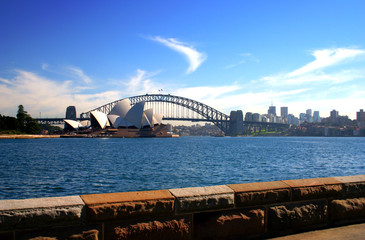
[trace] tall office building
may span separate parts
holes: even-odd
[[[358,111],[357,114],[357,120],[360,124],[360,122],[365,122],[365,111],[364,113],[363,109],[360,109],[359,113]]]
[[[339,112],[335,110],[332,110],[330,113],[330,118],[333,120],[337,118],[338,118],[339,114]]]
[[[283,118],[287,118],[288,116],[288,107],[281,107],[281,117]]]
[[[321,122],[321,117],[320,119],[319,111],[314,111],[313,116],[313,122],[317,122],[315,123],[320,122]]]
[[[268,110],[268,114],[274,114],[272,115],[276,116],[276,107],[274,106],[270,106]]]
[[[312,109],[307,109],[306,112],[306,116],[307,122],[313,122],[312,111]]]

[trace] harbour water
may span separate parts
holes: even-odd
[[[230,137],[181,137],[179,138],[142,138],[126,139],[120,138],[102,139],[98,138],[90,139],[12,139],[0,140],[0,199],[17,199],[43,197],[76,195],[98,193],[134,191],[189,187],[267,181],[365,174],[365,138],[279,137],[250,137],[246,138]]]

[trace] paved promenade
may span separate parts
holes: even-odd
[[[355,240],[365,240],[365,223],[361,223],[363,224],[358,224],[339,227],[321,230],[313,231],[297,234],[280,237],[274,238],[271,239],[274,240],[348,240],[346,239]]]

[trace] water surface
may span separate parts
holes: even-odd
[[[102,139],[98,138],[88,139],[14,139],[0,140],[0,199],[14,199],[114,192],[162,189],[266,181],[365,174],[365,138],[279,137],[257,137],[241,138],[225,137],[221,138],[213,137],[181,137],[177,138]]]

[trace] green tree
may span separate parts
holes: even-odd
[[[39,125],[31,116],[27,115],[25,118],[25,133],[32,134],[36,134],[40,133],[41,129]]]
[[[27,112],[24,110],[24,106],[23,105],[19,105],[18,108],[17,115],[16,115],[18,123],[19,130],[22,132],[25,132],[26,129],[25,124],[26,117],[28,116]]]

